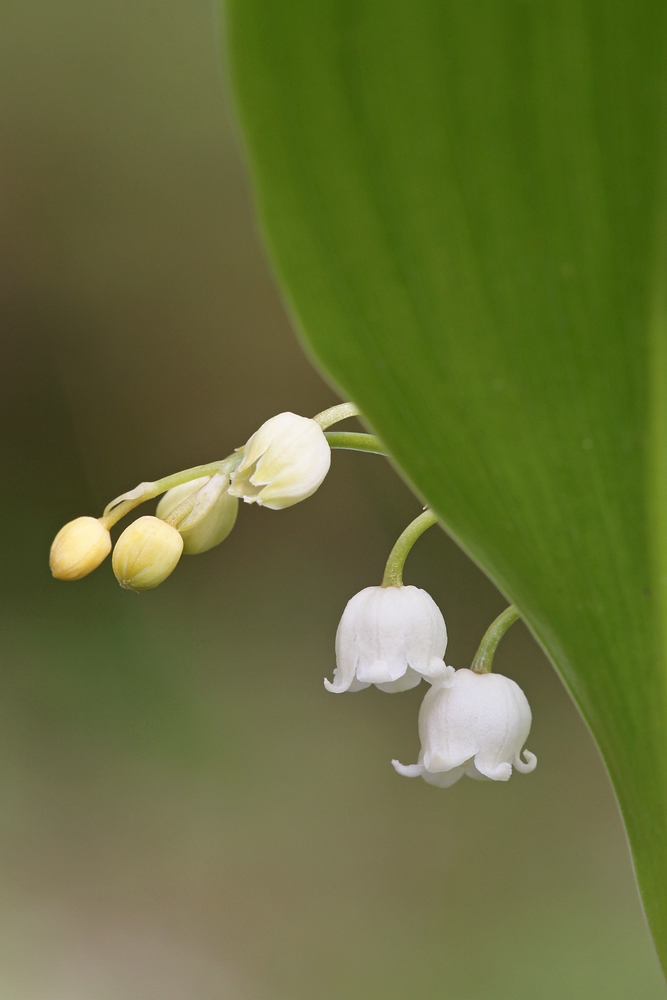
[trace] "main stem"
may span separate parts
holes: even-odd
[[[471,670],[478,673],[486,673],[492,671],[493,660],[498,644],[509,627],[520,617],[520,613],[514,605],[510,606],[494,620],[487,630],[481,642],[472,664]]]
[[[386,564],[384,575],[382,582],[382,587],[401,587],[403,583],[402,577],[403,569],[407,556],[418,538],[431,526],[437,523],[437,516],[430,510],[426,510],[413,521],[408,526],[402,533],[392,549]]]

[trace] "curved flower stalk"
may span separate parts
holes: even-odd
[[[521,688],[511,679],[496,673],[477,673],[467,669],[459,669],[441,683],[435,684],[426,694],[419,714],[419,730],[422,747],[417,764],[407,765],[392,761],[397,772],[407,777],[422,777],[431,784],[448,787],[465,774],[471,777],[505,781],[511,777],[513,767],[524,773],[532,771],[538,761],[530,751],[521,752],[530,730],[532,718],[528,702]]]
[[[331,692],[359,691],[373,684],[385,692],[393,693],[407,690],[419,684],[423,677],[432,682],[448,677],[454,670],[443,663],[447,642],[447,632],[444,619],[438,607],[427,592],[414,586],[366,587],[349,601],[342,616],[336,635],[336,664],[333,683],[324,680],[325,687]]]
[[[238,509],[238,499],[281,510],[313,494],[325,477],[331,463],[331,447],[359,449],[383,454],[382,447],[374,436],[361,433],[333,433],[331,445],[325,432],[332,425],[360,413],[353,403],[340,403],[309,419],[287,411],[266,421],[244,446],[225,459],[179,472],[155,482],[144,482],[109,503],[101,518],[80,517],[66,524],[58,533],[51,547],[50,563],[54,578],[71,581],[80,579],[95,570],[111,550],[110,529],[127,514],[146,501],[164,494],[155,515],[140,518],[122,532],[112,558],[114,573],[124,589],[149,590],[165,580],[178,563],[181,553],[199,554],[221,543],[233,529]]]

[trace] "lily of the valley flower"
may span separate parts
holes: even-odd
[[[448,787],[465,774],[476,779],[508,780],[514,767],[525,773],[532,771],[537,763],[536,757],[526,750],[521,760],[521,751],[529,733],[532,719],[528,702],[521,688],[511,679],[496,673],[476,673],[467,669],[460,669],[441,683],[436,683],[426,694],[419,713],[419,730],[422,747],[417,765],[405,765],[392,761],[397,772],[408,777],[422,777],[431,784]]]
[[[330,467],[331,453],[329,444],[320,425],[313,419],[302,417],[290,412],[283,412],[266,421],[250,438],[245,446],[242,462],[232,476],[231,495],[273,509],[283,509],[311,496],[322,483]]]
[[[360,690],[374,684],[383,691],[394,693],[414,688],[424,677],[431,682],[454,675],[453,668],[445,666],[443,659],[447,643],[447,632],[442,614],[429,594],[413,586],[376,587],[365,588],[348,602],[339,625],[336,637],[336,665],[333,683],[325,680],[326,689],[335,693]]]

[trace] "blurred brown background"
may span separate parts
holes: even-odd
[[[5,1000],[552,1000],[657,1000],[665,993],[636,895],[622,830],[597,751],[551,669],[521,624],[513,628],[501,647],[496,664],[523,685],[534,710],[530,747],[541,760],[536,773],[496,785],[469,782],[444,791],[396,776],[389,759],[416,760],[419,689],[397,697],[374,691],[337,697],[325,693],[321,679],[333,671],[333,636],[345,601],[360,588],[378,582],[389,547],[420,505],[383,459],[337,452],[330,476],[314,498],[282,513],[244,507],[230,540],[203,557],[187,557],[165,585],[140,597],[119,590],[108,563],[80,584],[55,583],[46,566],[50,540],[63,522],[83,513],[98,514],[109,499],[139,482],[224,455],[280,409],[311,415],[338,399],[304,357],[286,318],[257,235],[246,177],[216,51],[213,11],[207,0],[6,1],[0,31],[2,272],[2,668],[0,690],[0,999]],[[410,556],[405,580],[427,588],[443,608],[451,635],[447,661],[465,667],[503,599],[460,551],[434,528]]]

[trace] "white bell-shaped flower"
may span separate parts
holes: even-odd
[[[360,690],[374,684],[383,691],[394,693],[415,687],[423,677],[432,682],[453,675],[454,669],[446,666],[443,659],[447,643],[447,632],[442,613],[428,593],[414,586],[386,587],[367,587],[348,601],[336,634],[336,665],[333,683],[325,680],[326,689],[335,693]]]
[[[248,503],[257,503],[272,509],[283,509],[311,496],[321,484],[329,469],[331,461],[331,449],[322,429],[315,420],[285,411],[266,421],[250,438],[245,446],[242,462],[232,476],[232,484],[229,490],[230,495],[241,498]]]
[[[422,746],[418,764],[406,765],[391,761],[398,773],[408,777],[422,777],[429,783],[446,787],[457,781],[464,773],[474,778],[507,781],[511,775],[513,766],[526,774],[535,768],[538,759],[528,751],[521,752],[530,730],[532,718],[528,702],[521,688],[511,679],[496,673],[476,673],[467,669],[460,669],[441,683],[436,683],[426,694],[419,713],[419,732]]]

